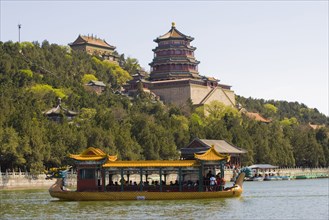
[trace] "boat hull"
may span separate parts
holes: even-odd
[[[237,186],[237,187],[231,189],[226,191],[221,191],[211,192],[213,191],[205,192],[142,192],[86,192],[64,191],[50,191],[50,195],[55,198],[62,200],[81,201],[108,201],[131,200],[159,200],[194,199],[224,198],[227,197],[236,197],[240,196],[242,192],[241,188]]]
[[[80,201],[109,201],[132,200],[170,200],[197,199],[221,198],[232,197],[237,197],[241,195],[243,190],[241,183],[237,184],[233,187],[229,189],[222,191],[195,192],[158,192],[138,191],[116,192],[83,192],[71,191],[63,190],[62,180],[58,179],[55,184],[50,187],[49,192],[52,197],[57,198],[61,200]]]

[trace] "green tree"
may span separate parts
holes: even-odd
[[[127,57],[127,59],[125,61],[123,65],[123,69],[127,71],[130,75],[134,75],[138,73],[138,71],[142,69],[137,59],[135,58]]]
[[[91,74],[84,74],[82,78],[82,83],[85,84],[91,81],[98,81],[97,77],[95,75]]]

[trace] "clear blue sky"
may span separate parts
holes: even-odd
[[[155,38],[167,32],[174,20],[179,31],[196,39],[191,44],[198,48],[195,52],[196,59],[200,61],[199,70],[201,75],[217,77],[221,83],[231,85],[236,94],[246,97],[292,101],[306,104],[309,108],[315,108],[329,116],[328,102],[328,1],[195,1],[62,1],[7,1],[1,0],[1,18],[0,41],[18,41],[18,23],[22,23],[21,34],[21,41],[37,41],[41,42],[46,39],[51,43],[66,45],[76,39],[79,34],[94,34],[117,47],[118,52],[138,59],[142,67],[148,70],[153,57],[152,49],[156,47]]]

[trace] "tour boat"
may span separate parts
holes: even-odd
[[[252,177],[248,178],[245,179],[248,181],[267,181],[280,180],[284,179],[280,176],[277,176],[274,170],[278,168],[278,166],[274,166],[269,164],[256,164],[248,167],[250,169],[251,169],[253,174]],[[272,170],[274,171],[271,171]]]
[[[62,200],[84,201],[117,200],[163,200],[186,199],[200,199],[230,197],[237,197],[241,195],[243,191],[242,185],[245,175],[251,174],[251,169],[242,169],[233,186],[225,188],[224,184],[224,166],[230,159],[230,155],[223,155],[219,153],[212,147],[203,154],[194,154],[195,160],[157,160],[135,161],[118,161],[116,156],[109,156],[101,150],[97,148],[90,147],[78,155],[70,155],[71,158],[75,160],[77,171],[77,187],[76,191],[71,191],[65,188],[65,173],[68,171],[64,169],[52,169],[49,173],[51,178],[57,178],[57,181],[50,187],[49,192],[52,197]],[[216,175],[217,178],[217,184],[210,183],[209,178],[209,177]],[[151,184],[149,181],[151,176],[155,177]],[[215,172],[218,170],[220,171],[217,176]],[[168,181],[173,179],[173,175],[176,181]]]

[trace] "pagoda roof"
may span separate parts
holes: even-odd
[[[184,155],[191,155],[191,156],[196,153],[204,153],[212,147],[220,154],[231,154],[229,155],[238,154],[236,155],[241,154],[247,153],[247,151],[243,149],[237,147],[229,143],[224,140],[220,140],[202,139],[196,138],[184,148],[181,148],[181,154]]]
[[[230,162],[230,156],[228,155],[224,155],[219,153],[215,150],[215,146],[214,145],[204,153],[202,154],[196,154],[195,152],[194,157],[197,159],[205,161],[217,161],[224,160],[228,162],[229,160]]]
[[[153,41],[158,42],[164,40],[170,39],[174,38],[172,39],[183,39],[191,41],[195,38],[193,38],[189,36],[185,35],[176,29],[175,24],[176,23],[172,22],[172,26],[170,30],[166,33],[164,35],[160,36],[156,39]]]
[[[201,62],[199,61],[198,61],[194,58],[190,57],[186,57],[178,56],[177,57],[171,56],[164,56],[162,57],[158,57],[154,58],[152,62],[148,65],[152,65],[159,64],[157,65],[166,64],[178,64],[189,63],[198,64]]]
[[[77,45],[81,45],[88,44],[105,48],[109,49],[114,50],[116,47],[109,44],[106,41],[99,38],[97,38],[93,36],[89,36],[79,35],[78,38],[72,43],[68,45],[72,46]]]
[[[58,104],[57,107],[52,108],[49,110],[44,112],[44,114],[48,116],[55,115],[60,115],[58,114],[64,113],[65,115],[69,115],[73,116],[78,115],[78,113],[73,111],[71,111],[61,106],[61,104]]]
[[[187,45],[176,45],[169,44],[165,45],[162,45],[158,46],[154,49],[152,49],[153,52],[157,51],[168,50],[172,50],[183,49],[191,51],[195,51],[196,49],[196,47]]]
[[[107,159],[109,161],[115,161],[117,160],[117,156],[110,156],[104,152],[100,149],[99,148],[89,147],[80,154],[78,155],[71,154],[69,157],[76,160],[83,161],[91,161]]]

